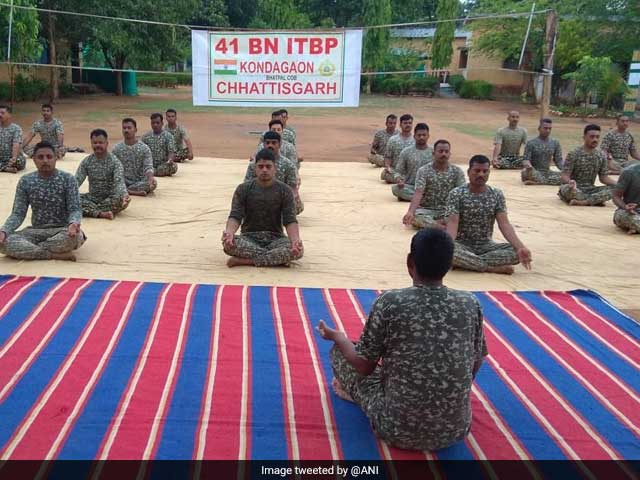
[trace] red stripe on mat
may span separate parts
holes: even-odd
[[[291,395],[293,399],[293,407],[295,411],[295,430],[298,441],[299,455],[301,459],[310,460],[329,459],[342,457],[335,425],[326,423],[326,417],[333,418],[330,405],[323,404],[319,395],[318,388],[325,390],[325,396],[329,395],[326,382],[322,374],[319,379],[312,364],[314,360],[312,352],[309,347],[304,327],[293,288],[280,288],[276,290],[277,307],[280,312],[291,381]],[[307,387],[311,383],[315,388]],[[287,402],[287,396],[282,401]]]
[[[504,311],[513,321],[521,326],[535,342],[548,352],[561,364],[566,364],[565,369],[571,375],[588,390],[592,393],[601,404],[631,430],[638,434],[638,425],[640,425],[640,406],[636,398],[635,402],[631,401],[635,395],[632,388],[625,384],[624,380],[618,377],[586,352],[566,335],[550,323],[532,306],[510,293],[506,292],[491,292],[487,297],[495,299],[496,306]]]
[[[540,423],[550,436],[566,454],[568,458],[576,460],[580,459],[591,460],[619,458],[619,456],[581,415],[567,402],[561,403],[562,396],[558,393],[550,382],[543,384],[544,378],[530,363],[520,355],[516,356],[506,346],[518,352],[506,339],[497,333],[495,328],[485,319],[485,334],[491,353],[490,360],[499,376],[503,378],[505,382],[515,395],[523,400],[523,404]],[[534,399],[537,411],[532,410],[525,400]],[[518,387],[522,394],[518,393],[507,379],[509,379]],[[543,422],[545,418],[549,425]],[[558,434],[552,433],[551,428]]]
[[[620,352],[628,357],[634,362],[637,368],[640,363],[640,344],[630,336],[610,322],[579,302],[576,298],[567,293],[561,292],[543,292],[543,295],[569,314],[573,314],[578,319],[589,329]]]
[[[11,307],[13,305],[18,301],[28,289],[28,286],[36,282],[37,277],[15,277],[8,280],[0,286],[0,317],[4,316]],[[20,291],[24,288],[23,292]]]
[[[156,417],[163,392],[169,381],[173,386],[175,379],[168,378],[174,352],[183,346],[177,342],[185,309],[191,308],[186,302],[189,285],[175,284],[167,286],[166,296],[163,306],[156,313],[146,338],[135,369],[119,406],[115,417],[100,450],[99,458],[123,460],[130,459],[143,459],[149,455],[145,451],[149,448],[153,449],[158,436],[161,432],[164,419],[162,412]],[[152,436],[154,424],[157,429],[156,434]]]
[[[88,398],[100,376],[91,380],[99,366],[102,357],[123,321],[122,316],[133,292],[138,284],[134,282],[125,282],[119,285],[115,283],[111,295],[105,295],[101,301],[102,312],[97,308],[92,318],[88,319],[86,326],[72,350],[72,354],[59,369],[26,416],[24,421],[17,429],[21,439],[16,445],[12,446],[16,435],[6,444],[13,449],[10,459],[55,458],[76,418],[82,413],[81,397]],[[75,415],[69,424],[67,423],[71,414]],[[66,434],[58,438],[64,427]],[[53,444],[57,446],[51,451]],[[84,343],[79,344],[84,337]]]
[[[39,355],[62,324],[77,302],[79,295],[73,296],[92,282],[90,280],[70,279],[57,285],[58,290],[50,296],[46,295],[21,326],[5,343],[0,350],[0,383],[3,387],[0,391],[0,402],[8,395]],[[66,314],[62,315],[68,306]]]

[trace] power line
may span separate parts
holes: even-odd
[[[124,17],[116,17],[104,15],[86,13],[42,8],[33,6],[13,5],[4,2],[0,2],[0,6],[18,9],[65,15],[72,15],[93,18],[138,23],[177,27],[188,29],[208,30],[219,31],[254,31],[258,32],[269,31],[273,31],[273,29],[253,29],[249,28],[208,26],[173,23]],[[510,18],[527,17],[531,15],[537,15],[547,13],[552,9],[544,9],[531,12],[522,12],[499,14],[487,14],[451,19],[434,20],[404,23],[387,24],[367,26],[335,28],[331,30],[366,30],[388,28],[397,28],[455,22],[464,22],[487,19]],[[294,31],[325,30],[327,29],[310,29],[290,29],[278,30],[283,32]]]

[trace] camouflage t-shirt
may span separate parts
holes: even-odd
[[[483,331],[483,318],[481,306],[473,294],[444,287],[413,286],[408,288],[386,291],[375,301],[356,347],[357,354],[373,362],[382,361],[379,365],[384,396],[375,422],[381,436],[393,441],[394,445],[409,449],[433,450],[445,447],[465,437],[470,427],[472,416],[470,398],[474,366],[487,352]]]
[[[405,137],[399,134],[393,136],[389,139],[384,157],[386,162],[389,158],[391,167],[391,168],[395,169],[397,163],[399,158],[400,154],[404,148],[414,145],[415,143],[413,136]]]
[[[156,134],[152,131],[147,132],[141,137],[141,141],[147,145],[150,149],[152,154],[154,168],[158,167],[159,165],[168,161],[170,154],[175,153],[175,145],[173,135],[164,130],[160,134]]]
[[[423,208],[434,210],[442,210],[444,213],[449,193],[455,188],[465,184],[465,176],[463,170],[456,165],[449,164],[447,171],[440,171],[435,168],[432,162],[421,167],[418,171],[416,177],[415,190],[423,189],[424,191],[420,205]]]
[[[118,143],[112,150],[112,154],[116,156],[120,161],[123,167],[125,180],[127,185],[131,185],[142,181],[146,179],[146,174],[154,171],[151,149],[145,144],[138,140],[134,145],[128,145],[123,142]]]
[[[0,126],[0,167],[4,167],[7,162],[11,159],[12,153],[13,145],[17,144],[21,144],[23,139],[22,134],[22,130],[20,126],[12,122],[9,126],[5,127]]]
[[[636,151],[636,147],[633,136],[628,132],[620,133],[616,128],[615,130],[611,130],[605,134],[602,140],[601,147],[602,150],[610,153],[613,159],[627,161],[628,159],[628,155]]]
[[[373,141],[371,146],[371,150],[376,154],[384,156],[386,151],[386,147],[388,142],[391,137],[398,134],[398,130],[396,130],[392,133],[388,133],[386,129],[378,130],[374,135]]]
[[[82,160],[76,172],[75,177],[79,187],[83,184],[84,180],[88,177],[89,183],[89,194],[94,198],[101,201],[112,196],[124,197],[127,193],[125,183],[123,166],[116,156],[108,152],[106,158],[102,159],[97,158],[95,154],[91,154]]]
[[[296,144],[296,133],[294,129],[290,127],[284,127],[282,135],[282,139],[289,142],[294,145]]]
[[[164,131],[168,132],[173,136],[174,140],[175,149],[182,148],[184,141],[189,138],[186,129],[181,125],[176,125],[176,129],[172,129],[168,126],[164,127]]]
[[[445,217],[459,214],[458,232],[456,240],[473,242],[491,240],[495,221],[496,215],[507,211],[505,197],[501,190],[487,185],[485,191],[478,193],[471,192],[468,184],[456,188],[451,191],[448,198]]]
[[[296,189],[298,184],[297,170],[293,162],[287,158],[280,155],[276,162],[276,174],[275,178],[291,187],[291,188]],[[255,169],[255,164],[252,160],[248,165],[244,180],[245,183],[256,178]]]
[[[4,226],[0,229],[8,234],[12,233],[23,223],[30,205],[32,210],[31,222],[33,227],[41,228],[58,227],[63,227],[73,223],[81,224],[82,216],[78,186],[74,176],[66,172],[56,170],[50,178],[43,178],[36,171],[22,176],[18,182],[12,212]]]
[[[402,150],[397,161],[395,169],[397,177],[403,179],[404,183],[411,185],[415,184],[416,174],[419,168],[432,161],[433,148],[428,146],[424,149],[418,149],[415,145],[411,145]]]
[[[585,151],[584,147],[579,147],[568,153],[563,169],[563,173],[568,173],[571,179],[576,181],[578,188],[589,187],[593,187],[597,176],[602,175],[606,175],[608,170],[608,163],[604,154],[601,150],[595,149],[590,153]]]
[[[42,141],[46,141],[57,147],[59,143],[58,140],[58,134],[64,134],[63,124],[59,120],[54,118],[50,122],[46,122],[43,120],[35,121],[30,129],[33,134],[39,134]]]
[[[267,232],[283,234],[283,226],[297,222],[296,215],[296,210],[293,192],[290,187],[282,182],[275,180],[271,186],[267,187],[261,186],[256,179],[239,184],[234,193],[231,210],[229,217],[241,222],[241,233],[256,232]]]
[[[296,147],[292,144],[286,140],[282,140],[280,148],[280,155],[287,158],[292,161],[296,165],[298,165]],[[260,141],[258,145],[256,153],[261,150],[265,148],[263,141]]]
[[[634,164],[622,170],[615,189],[623,192],[623,199],[626,204],[635,203],[640,206],[640,164]],[[635,210],[640,212],[640,207]]]
[[[499,153],[500,156],[518,156],[519,154],[521,145],[525,145],[527,141],[527,133],[526,129],[519,127],[512,129],[508,127],[503,127],[497,131],[495,138],[494,143],[502,146]]]
[[[562,169],[562,152],[560,144],[557,140],[550,138],[543,140],[539,137],[538,137],[527,142],[525,149],[524,158],[525,161],[529,161],[535,170],[540,171],[549,171],[552,159],[559,169]]]

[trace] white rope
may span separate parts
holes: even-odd
[[[121,69],[106,67],[78,66],[55,64],[45,64],[25,62],[15,62],[1,61],[0,65],[7,65],[11,64],[16,66],[29,67],[39,67],[84,70],[93,70],[115,72],[126,72],[152,74],[171,75],[192,75],[192,72],[181,72],[161,71],[149,70]],[[388,71],[366,72],[360,72],[359,75],[365,76],[415,74],[425,72],[422,70],[404,70],[402,71]],[[553,75],[551,73],[502,68],[494,67],[476,67],[467,69],[468,71],[478,70],[495,70],[511,72],[546,75]]]
[[[121,17],[115,17],[103,15],[42,8],[31,6],[17,5],[13,5],[13,8],[27,10],[33,10],[41,12],[67,15],[71,15],[120,21],[178,27],[189,29],[214,30],[235,31],[273,31],[273,29],[257,29],[230,27],[205,26],[181,24]],[[468,21],[499,18],[516,18],[526,16],[543,14],[552,10],[550,8],[533,12],[508,13],[504,14],[489,14],[465,17],[461,18],[423,21],[415,22],[388,24],[368,26],[336,28],[332,30],[364,30],[388,28],[395,28],[428,25],[453,22],[468,22]],[[282,32],[293,31],[322,31],[322,29],[286,29]],[[0,7],[11,7],[9,3],[0,2]]]

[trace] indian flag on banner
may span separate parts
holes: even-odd
[[[214,59],[214,75],[237,75],[237,60]]]

